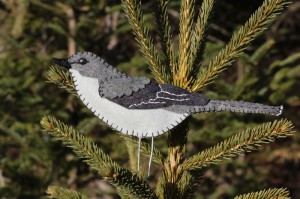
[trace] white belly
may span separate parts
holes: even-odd
[[[110,101],[104,98],[100,97],[98,89],[99,89],[99,84],[97,79],[81,76],[77,70],[69,69],[72,74],[77,91],[80,98],[89,109],[97,116],[106,123],[113,128],[125,134],[131,135],[139,137],[149,137],[156,136],[160,135],[176,126],[186,118],[189,114],[182,114],[169,111],[162,109],[128,109]]]

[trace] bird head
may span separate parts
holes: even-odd
[[[53,58],[51,62],[66,69],[70,70],[71,69],[76,70],[82,74],[86,76],[92,77],[96,75],[98,73],[103,73],[103,69],[107,69],[107,64],[104,64],[104,62],[101,58],[94,54],[90,52],[78,52],[73,55],[67,58],[63,58],[61,59]]]

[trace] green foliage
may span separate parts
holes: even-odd
[[[78,183],[84,186],[90,181],[85,178],[92,175],[85,166],[78,166],[78,162],[70,150],[66,150],[59,144],[53,144],[47,135],[43,134],[38,123],[42,116],[52,113],[64,120],[72,121],[73,125],[80,125],[89,115],[65,91],[45,83],[45,74],[49,67],[51,57],[56,56],[63,56],[67,54],[64,49],[70,44],[66,41],[70,34],[68,27],[65,12],[58,2],[47,2],[39,0],[26,1],[13,0],[9,1],[0,1],[0,19],[1,23],[0,32],[0,147],[0,198],[37,198],[42,196],[50,183],[59,182],[65,184],[72,174],[78,172],[78,177],[75,182],[71,181],[67,183]],[[64,5],[76,9],[76,23],[74,35],[77,41],[76,49],[88,48],[92,51],[98,51],[104,47],[97,45],[90,47],[90,41],[86,41],[86,31],[98,43],[105,43],[106,36],[111,33],[94,28],[105,25],[105,18],[109,16],[103,9],[108,10],[119,2],[98,1],[96,6],[94,1],[86,0],[84,2],[64,1]],[[96,123],[89,130],[94,131]],[[52,75],[50,70],[48,75]],[[69,74],[63,72],[59,74]]]
[[[235,135],[213,147],[199,153],[191,157],[183,162],[182,167],[185,170],[190,170],[201,169],[209,166],[213,164],[217,164],[224,160],[229,159],[240,154],[244,152],[250,152],[255,150],[263,144],[267,144],[274,141],[277,138],[284,138],[293,135],[293,126],[291,122],[286,120],[282,120],[278,121],[274,121],[273,123],[270,122],[256,127],[252,129],[248,129]]]
[[[191,49],[193,44],[194,43],[189,41],[194,38],[193,37],[193,26],[194,12],[195,0],[187,0],[181,2],[180,17],[180,26],[179,43],[178,64],[178,69],[177,69],[175,74],[174,75],[174,84],[180,87],[186,88],[186,83],[190,79],[186,79],[188,71],[192,66],[192,61],[193,57],[191,57]]]
[[[198,164],[194,168],[196,170],[182,169],[186,162],[210,150],[216,149],[222,145],[213,146],[216,142],[227,142],[234,138],[240,141],[242,134],[249,133],[267,124],[261,122],[270,121],[271,118],[261,116],[239,115],[229,113],[199,114],[194,116],[168,135],[155,139],[154,161],[159,164],[153,164],[152,173],[146,182],[142,179],[142,173],[137,174],[121,167],[130,164],[133,171],[136,164],[136,139],[116,135],[80,104],[77,98],[45,82],[45,76],[50,81],[74,94],[74,87],[69,72],[51,66],[49,71],[51,57],[63,57],[82,50],[96,52],[113,65],[117,65],[120,70],[133,75],[151,76],[145,68],[147,62],[158,81],[176,84],[194,91],[206,88],[195,87],[209,84],[206,93],[211,98],[225,98],[285,105],[284,116],[292,120],[298,128],[299,126],[299,54],[293,45],[297,34],[294,33],[297,28],[297,6],[291,7],[286,14],[287,20],[283,20],[283,16],[273,26],[266,36],[261,36],[259,40],[249,45],[262,29],[266,28],[272,18],[281,11],[284,1],[267,0],[240,30],[237,27],[262,3],[260,1],[239,2],[218,1],[218,11],[215,11],[215,0],[204,0],[201,5],[197,1],[168,1],[168,0],[143,1],[123,1],[123,7],[135,9],[127,12],[135,34],[140,33],[138,41],[145,57],[140,55],[129,32],[131,28],[118,1],[42,1],[42,0],[19,1],[20,0],[0,1],[0,198],[40,198],[50,184],[62,185],[62,187],[75,188],[95,198],[109,193],[113,198],[120,198],[113,189],[103,182],[104,181],[114,185],[122,198],[137,198],[137,192],[155,197],[154,191],[148,187],[155,187],[155,192],[159,198],[229,198],[252,190],[260,190],[269,187],[287,187],[295,196],[297,189],[287,179],[296,179],[290,167],[298,168],[299,151],[298,136],[278,144],[275,143],[258,153],[247,153],[245,157],[239,156],[231,161],[223,161],[226,156],[224,153],[211,161],[206,162],[209,167],[198,169]],[[59,142],[52,142],[47,134],[43,134],[39,124],[40,118],[50,114],[73,125],[74,129],[57,121],[63,127],[57,136],[75,143],[77,138],[83,142],[73,146],[80,147],[77,152],[84,149],[80,145],[90,143],[91,149],[99,149],[102,155],[109,158],[119,168],[106,175],[98,175],[98,167],[91,170]],[[289,195],[285,189],[265,190],[264,192],[246,194],[246,198],[280,193],[284,199]],[[55,190],[57,194],[64,193],[72,198],[84,195],[55,186],[47,190]],[[142,154],[148,157],[151,149],[147,141],[142,143]],[[221,50],[234,27],[237,30],[228,45]],[[289,122],[285,120],[272,121],[267,127],[274,128],[271,124],[287,125]],[[258,32],[250,32],[251,24],[258,20],[262,26],[256,27]],[[252,35],[245,43],[238,43],[243,37],[238,35],[247,34]],[[190,19],[187,31],[181,31],[177,27],[178,20],[182,28]],[[179,65],[179,53],[189,56],[188,60],[182,55],[183,63],[189,64]],[[266,19],[258,15],[262,8],[265,8]],[[231,50],[228,46],[236,36],[233,47],[239,47]],[[244,129],[245,125],[249,129],[235,135],[237,129]],[[270,137],[268,129],[259,138]],[[216,159],[222,166],[211,166]],[[178,39],[187,44],[179,48]],[[81,157],[94,157],[93,154],[85,153]],[[218,65],[209,75],[209,67]],[[180,69],[185,75],[175,77]],[[129,162],[125,148],[127,146],[129,151]],[[222,78],[216,79],[225,68]],[[185,16],[177,11],[186,10]],[[94,161],[98,164],[103,163],[100,159]],[[131,20],[129,14],[137,19]],[[157,26],[152,25],[155,18]],[[206,80],[202,73],[208,75]],[[223,60],[224,64],[216,64]],[[263,140],[267,142],[275,140]]]
[[[92,168],[98,171],[100,175],[105,176],[110,173],[114,173],[114,168],[119,167],[116,163],[112,161],[110,157],[107,155],[90,140],[89,140],[80,134],[76,132],[73,128],[69,127],[52,117],[45,117],[41,120],[41,124],[44,130],[50,133],[58,139],[63,141],[67,145],[71,147],[79,157],[84,159]]]
[[[205,86],[212,82],[218,75],[220,73],[233,63],[233,62],[258,35],[270,24],[288,3],[288,1],[282,0],[281,1],[265,0],[261,6],[255,13],[253,13],[249,20],[235,33],[233,35],[231,39],[224,49],[222,49],[214,59],[209,63],[208,68],[200,71],[198,78],[192,90],[194,92],[198,91]]]
[[[58,139],[63,141],[63,143],[72,148],[78,157],[82,158],[90,167],[98,172],[103,178],[117,187],[123,192],[134,197],[149,198],[156,198],[152,190],[148,185],[148,184],[135,174],[128,170],[119,166],[116,162],[112,161],[112,159],[93,143],[93,142],[77,132],[71,127],[67,126],[61,122],[52,117],[47,116],[49,117],[45,117],[41,120],[41,124],[44,130],[50,133]]]
[[[50,81],[49,82],[56,84],[61,88],[63,88],[70,92],[70,93],[75,94],[75,87],[73,83],[72,78],[70,74],[71,73],[67,73],[62,70],[58,68],[53,66],[54,67],[51,67],[47,73],[47,74],[46,78]]]
[[[175,53],[174,53],[172,37],[171,32],[171,28],[169,23],[169,19],[167,11],[167,7],[169,2],[169,0],[166,1],[162,0],[155,0],[154,7],[155,5],[155,17],[157,25],[157,28],[160,36],[163,58],[165,59],[166,65],[166,66],[170,66],[165,68],[165,73],[170,74],[174,74],[175,72],[174,71],[176,67]],[[166,83],[171,83],[172,79],[168,79],[170,80]],[[172,78],[172,76],[168,77]]]
[[[191,86],[195,83],[196,79],[196,75],[199,71],[203,55],[205,50],[205,46],[207,34],[209,27],[211,23],[212,14],[215,2],[214,0],[207,0],[203,1],[196,22],[194,22],[194,11],[195,1],[192,0],[188,1],[183,1],[181,5],[180,26],[179,45],[178,66],[173,74],[175,77],[173,84],[187,89],[191,89]]]
[[[182,177],[179,182],[179,186],[181,191],[180,196],[180,198],[188,199],[193,198],[194,194],[198,188],[202,185],[203,181],[203,177],[202,176],[203,174],[204,173],[195,171],[191,172],[184,171],[182,174]]]
[[[178,63],[173,66],[174,58],[172,48],[170,29],[166,12],[167,2],[156,2],[156,18],[162,43],[163,56],[169,65],[164,68],[152,41],[149,37],[147,29],[144,24],[141,9],[141,4],[137,1],[123,0],[122,4],[141,49],[154,76],[159,83],[170,82],[169,76],[173,78],[173,83],[178,86],[196,91],[209,83],[221,72],[232,63],[237,56],[241,54],[245,48],[272,20],[282,9],[286,5],[285,1],[276,2],[266,0],[262,6],[256,11],[245,25],[234,35],[229,43],[210,63],[208,69],[200,71],[202,75],[198,79],[195,71],[199,71],[199,67],[203,56],[206,37],[214,1],[204,1],[194,29],[194,11],[195,1],[186,0],[181,3]],[[187,139],[188,125],[187,120],[172,131],[168,135],[168,158],[165,160],[158,150],[154,150],[154,160],[164,166],[156,191],[157,195],[161,198],[190,198],[194,189],[198,186],[201,173],[193,171],[218,163],[222,160],[231,158],[245,151],[255,150],[261,145],[271,142],[275,139],[292,135],[292,123],[286,120],[282,120],[269,123],[245,131],[235,135],[217,145],[184,160],[183,156]],[[54,134],[74,149],[79,156],[85,158],[87,162],[111,183],[115,185],[122,194],[136,195],[140,194],[147,197],[157,197],[147,187],[146,181],[142,187],[136,187],[138,180],[130,178],[131,172],[119,166],[101,151],[93,152],[96,146],[91,143],[84,142],[84,137],[80,136],[72,130],[48,117],[49,122],[58,128]],[[48,76],[49,80],[59,85],[70,82],[66,74],[51,69]],[[136,141],[131,138],[125,137],[130,157],[135,164],[137,159],[133,157],[134,152],[133,145]],[[142,143],[142,152],[148,155],[150,150],[149,145]],[[45,129],[51,131],[52,127],[43,118],[42,124]],[[68,84],[67,88],[72,88],[72,83]],[[259,59],[257,55],[253,55],[255,60]],[[117,177],[112,181],[115,173]]]
[[[0,189],[0,195],[9,198],[19,197],[24,198],[30,196],[38,196],[42,194],[40,189],[45,189],[48,185],[49,181],[51,177],[53,156],[51,150],[51,143],[48,138],[41,133],[38,123],[38,119],[51,111],[46,107],[52,103],[51,109],[59,115],[65,115],[58,109],[63,103],[43,92],[45,90],[52,91],[49,86],[39,79],[45,66],[48,65],[46,57],[36,57],[30,58],[27,53],[14,48],[15,53],[9,53],[4,57],[0,59],[0,101],[1,105],[0,112],[0,171],[5,177],[2,185]],[[31,70],[32,66],[36,66],[35,70]],[[18,57],[14,56],[17,52]],[[58,92],[56,94],[63,94]]]
[[[150,68],[157,82],[162,83],[168,82],[169,74],[165,73],[164,68],[165,70],[165,66],[163,66],[158,56],[158,53],[155,48],[153,44],[153,41],[148,34],[148,30],[145,26],[143,20],[143,16],[141,10],[141,3],[140,3],[136,0],[122,0],[122,4],[127,16],[132,29],[136,37],[136,39],[139,44],[141,52],[143,53]]]
[[[280,101],[286,100],[289,105],[292,106],[297,106],[300,102],[300,100],[299,95],[292,93],[288,92],[292,88],[297,88],[299,85],[299,81],[297,81],[299,73],[300,73],[300,65],[298,64],[300,59],[300,52],[292,54],[290,56],[282,60],[279,60],[275,61],[269,65],[268,69],[267,74],[274,74],[274,77],[270,83],[270,89],[274,92],[270,95],[269,99],[274,103],[276,103]],[[288,100],[284,98],[288,96]]]
[[[282,199],[289,199],[289,193],[286,189],[282,189],[283,188],[279,189],[270,189],[257,192],[254,192],[239,196],[238,196],[233,199],[269,199],[273,198]]]
[[[49,187],[48,188],[47,193],[51,198],[62,199],[71,199],[69,198],[76,199],[88,199],[88,197],[87,196],[80,193],[76,192],[72,190],[68,190],[60,187],[55,186],[51,186]]]
[[[193,77],[199,72],[202,59],[205,51],[205,47],[208,31],[211,23],[211,19],[213,14],[213,10],[215,2],[214,0],[204,0],[201,7],[195,26],[194,35],[194,43],[191,52],[193,60],[192,61],[192,66],[189,73],[189,78]],[[195,82],[190,82],[193,83]]]

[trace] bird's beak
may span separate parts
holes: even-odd
[[[70,63],[68,62],[67,58],[60,59],[54,58],[52,59],[52,63],[58,65],[67,69],[70,69],[71,67]]]

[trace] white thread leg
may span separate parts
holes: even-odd
[[[148,178],[150,176],[150,172],[152,160],[153,155],[154,143],[154,138],[152,135],[151,149],[150,157],[149,161],[148,170]]]
[[[139,137],[138,140],[139,138],[138,145],[138,161],[137,170],[139,173],[140,169],[140,154],[141,140],[143,138]]]

